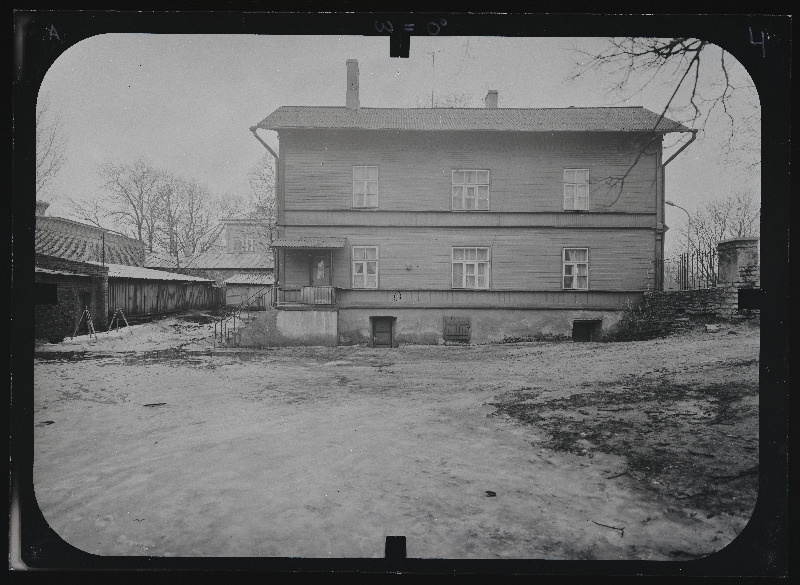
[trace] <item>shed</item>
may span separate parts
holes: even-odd
[[[214,281],[205,278],[139,267],[116,264],[105,264],[108,268],[108,310],[110,316],[119,306],[127,317],[140,317],[192,310],[210,309],[223,302],[223,289],[214,286]]]
[[[258,308],[262,308],[269,306],[272,287],[274,283],[274,277],[272,274],[260,273],[237,273],[224,281],[226,289],[226,306],[239,306],[243,304],[247,306]]]

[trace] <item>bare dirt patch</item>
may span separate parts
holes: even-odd
[[[744,381],[697,385],[675,383],[665,375],[654,379],[637,376],[628,378],[622,383],[606,383],[592,390],[557,399],[540,399],[541,393],[528,389],[519,389],[508,393],[492,404],[502,414],[545,431],[548,437],[541,443],[546,447],[592,458],[597,451],[624,457],[627,465],[612,477],[628,474],[642,488],[674,501],[691,502],[709,517],[720,513],[749,514],[755,505],[758,483],[758,386],[757,381],[747,381],[755,365],[753,359],[727,365],[730,371],[739,373]]]
[[[70,544],[99,555],[381,557],[386,535],[407,535],[409,557],[681,560],[710,554],[732,541],[748,521],[755,492],[757,453],[758,330],[740,325],[737,335],[693,332],[671,338],[635,343],[530,342],[479,346],[406,346],[388,351],[352,346],[237,350],[212,348],[210,325],[167,319],[117,332],[38,346],[34,366],[34,481],[37,499],[50,526]]]

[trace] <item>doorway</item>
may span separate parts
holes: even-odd
[[[572,340],[578,342],[589,342],[599,340],[601,328],[601,320],[574,320],[573,323]]]
[[[331,286],[331,258],[330,253],[326,254],[314,254],[310,256],[311,286]]]
[[[80,333],[88,333],[88,321],[83,312],[88,308],[91,316],[91,292],[80,292],[78,295],[77,320],[79,320],[80,325],[79,330]]]
[[[390,317],[371,317],[372,325],[372,348],[391,348],[393,340],[393,323],[396,318]]]

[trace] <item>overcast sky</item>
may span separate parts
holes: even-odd
[[[430,94],[464,93],[472,97],[475,107],[482,106],[488,88],[499,90],[499,107],[541,107],[641,105],[660,114],[677,79],[661,78],[627,102],[609,90],[613,80],[595,73],[571,82],[569,78],[581,56],[571,49],[597,50],[603,39],[467,37],[411,37],[410,58],[390,58],[387,37],[107,34],[82,41],[62,54],[47,73],[41,88],[60,112],[69,141],[65,165],[52,186],[50,215],[71,217],[68,196],[77,200],[100,193],[96,167],[105,160],[128,162],[140,155],[163,167],[197,179],[217,194],[248,194],[247,172],[266,152],[248,130],[281,105],[345,105],[346,59],[359,59],[361,107],[413,107],[423,99],[430,103]],[[711,121],[702,140],[696,141],[666,168],[667,198],[691,210],[700,202],[727,195],[738,185],[757,190],[760,178],[723,161],[719,151],[727,128],[721,116]],[[731,56],[733,80],[737,86],[752,85],[746,72]],[[679,209],[667,208],[667,224],[679,225],[686,217]],[[274,146],[278,145],[274,133],[260,132]],[[677,230],[670,231],[668,241],[678,237]],[[672,145],[665,153],[665,158],[678,148]]]

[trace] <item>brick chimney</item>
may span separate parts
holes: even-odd
[[[487,95],[485,98],[485,108],[498,108],[498,90],[489,90]]]
[[[47,208],[48,208],[50,204],[44,201],[36,201],[36,216],[44,216]]]
[[[348,59],[346,63],[347,69],[347,80],[346,103],[346,107],[349,109],[357,109],[360,107],[359,94],[359,78],[358,61],[355,59]]]

